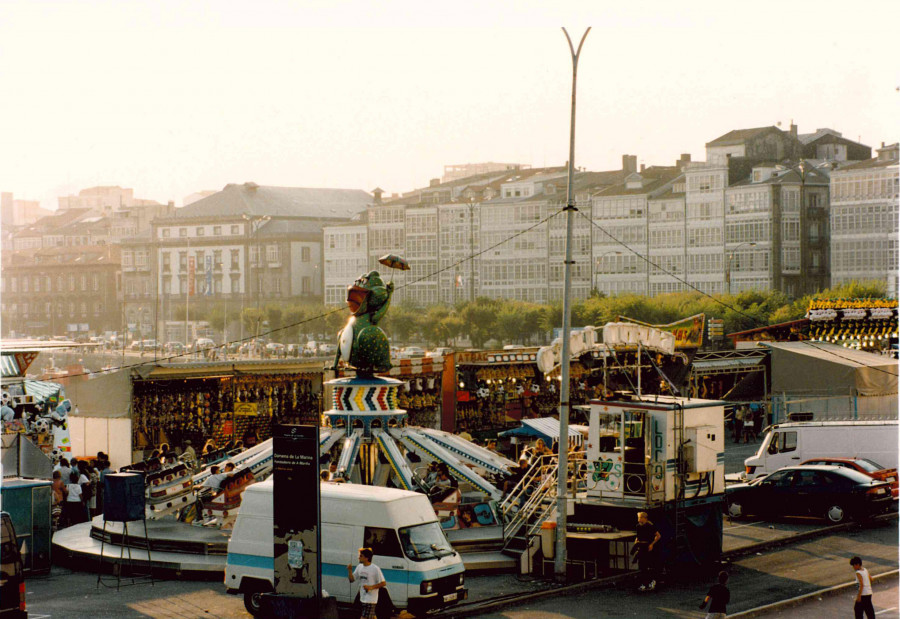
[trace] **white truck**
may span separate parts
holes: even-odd
[[[898,420],[888,421],[850,421],[792,422],[773,425],[768,428],[757,453],[745,460],[744,478],[749,479],[768,474],[784,466],[798,465],[807,460],[822,457],[851,457],[868,458],[888,468],[898,468]]]
[[[449,544],[427,497],[419,493],[381,487],[323,482],[321,486],[321,508],[322,588],[341,604],[353,604],[358,592],[360,582],[350,583],[347,576],[347,564],[356,564],[360,547],[371,547],[374,552],[373,563],[381,567],[393,605],[417,615],[456,604],[467,597],[462,560]],[[260,611],[260,594],[273,591],[274,576],[273,525],[273,482],[271,478],[246,488],[239,513],[229,542],[225,573],[225,585],[228,593],[243,594],[245,606],[255,617]]]

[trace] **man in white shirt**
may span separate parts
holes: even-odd
[[[380,568],[371,562],[374,554],[371,548],[360,548],[359,553],[359,563],[354,570],[352,564],[348,564],[348,579],[352,584],[358,577],[361,581],[360,594],[360,601],[362,605],[361,619],[376,619],[375,611],[378,600],[378,590],[387,586]]]

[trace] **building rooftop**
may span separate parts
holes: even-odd
[[[650,193],[661,188],[677,179],[682,173],[678,168],[665,166],[650,166],[639,172],[630,173],[623,181],[616,184],[595,194],[599,198],[624,195],[642,195]],[[634,188],[628,188],[629,182],[637,179],[642,179],[642,187]]]
[[[707,147],[714,146],[724,146],[740,144],[750,139],[766,133],[774,131],[779,133],[783,132],[775,126],[768,126],[762,127],[745,129],[733,130],[725,134],[706,144]]]
[[[363,190],[279,187],[262,186],[250,182],[242,184],[228,184],[220,191],[177,210],[175,217],[164,219],[168,222],[178,219],[212,217],[239,217],[244,214],[259,216],[340,219],[349,218],[363,210],[373,201],[372,196]]]

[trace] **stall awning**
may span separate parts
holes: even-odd
[[[518,436],[522,437],[541,438],[548,446],[559,439],[559,421],[551,417],[546,418],[526,419],[521,421],[522,425],[518,428],[511,429],[500,433],[500,437]],[[583,435],[576,429],[569,427],[568,432],[569,442],[577,445],[581,445],[583,441]]]
[[[0,364],[2,364],[2,378],[11,378],[19,376],[20,374],[19,368],[14,356],[12,355],[3,354],[0,358]]]
[[[822,342],[767,342],[763,344],[772,349],[772,393],[779,393],[828,396],[853,394],[863,396],[895,395],[898,391],[898,364],[896,360],[884,356]]]
[[[708,373],[715,373],[723,371],[744,370],[749,370],[758,368],[766,358],[763,356],[753,358],[722,359],[699,361],[695,360],[692,366],[695,374]]]
[[[56,395],[62,390],[61,384],[46,381],[26,380],[24,382],[25,393],[34,397],[35,401],[44,402]]]

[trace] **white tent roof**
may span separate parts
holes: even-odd
[[[772,376],[772,392],[815,395],[848,395],[873,396],[894,394],[898,393],[898,361],[885,356],[843,347],[828,343],[803,341],[799,342],[760,342],[772,350],[771,362]]]

